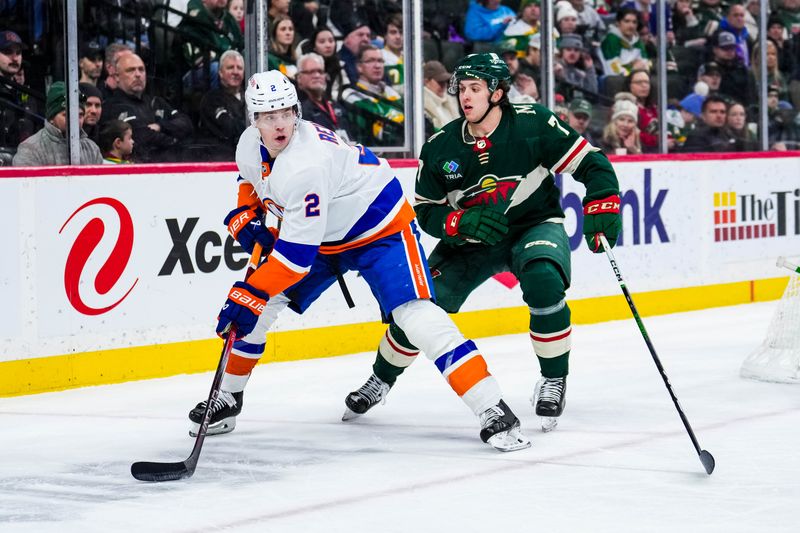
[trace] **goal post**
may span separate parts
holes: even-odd
[[[761,345],[746,358],[741,367],[741,377],[765,381],[785,383],[800,383],[800,266],[791,263],[781,256],[776,264],[791,271],[789,281],[769,326],[766,337]]]

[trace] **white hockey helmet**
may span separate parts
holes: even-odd
[[[245,93],[245,99],[247,106],[250,123],[255,125],[255,113],[272,111],[294,107],[299,120],[300,110],[296,89],[290,80],[277,69],[253,74],[248,81]]]

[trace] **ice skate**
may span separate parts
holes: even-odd
[[[348,394],[345,400],[346,409],[342,417],[342,421],[347,421],[361,416],[378,403],[385,403],[385,398],[391,388],[391,386],[383,381],[373,373],[359,389]]]
[[[210,418],[207,433],[207,435],[212,435],[228,433],[234,430],[236,423],[236,416],[241,412],[243,400],[243,391],[232,393],[225,391],[220,391],[217,399],[212,402]],[[200,427],[207,402],[205,400],[197,404],[195,408],[190,411],[189,418],[192,423],[189,433],[191,437],[196,437]]]
[[[502,399],[498,404],[484,411],[479,417],[481,425],[480,437],[482,441],[487,443],[496,449],[505,452],[514,451],[531,447],[531,441],[520,432],[520,421]]]
[[[535,413],[540,417],[542,431],[547,432],[554,430],[557,426],[558,422],[558,418],[562,413],[565,406],[566,377],[558,378],[542,378],[537,383],[531,400],[535,409]]]

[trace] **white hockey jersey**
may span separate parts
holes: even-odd
[[[299,281],[309,271],[317,253],[331,254],[366,245],[378,239],[402,231],[416,216],[403,193],[402,186],[385,160],[377,157],[366,147],[348,145],[333,132],[309,121],[300,120],[298,127],[286,148],[272,161],[257,128],[250,126],[241,134],[236,153],[236,160],[240,173],[239,180],[248,183],[243,187],[249,192],[250,186],[264,206],[282,221],[278,239],[268,259],[249,279],[249,283],[273,296]]]

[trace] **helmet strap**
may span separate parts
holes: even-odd
[[[473,124],[480,124],[484,120],[485,120],[488,115],[494,107],[498,106],[499,104],[492,101],[492,96],[497,89],[494,89],[491,93],[488,99],[488,107],[484,114],[476,121],[467,121]]]

